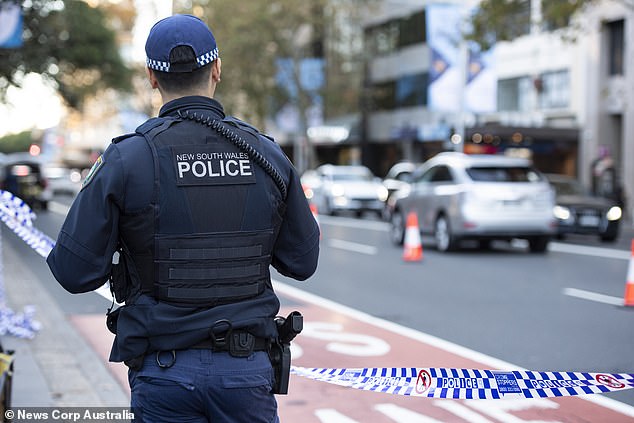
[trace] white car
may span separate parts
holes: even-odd
[[[43,172],[48,180],[50,188],[54,195],[67,195],[73,197],[77,195],[81,188],[81,184],[82,176],[79,170],[74,169],[72,170],[62,166],[47,165],[43,167]]]
[[[302,177],[302,183],[305,188],[305,193],[309,190],[312,202],[317,206],[319,213],[332,215],[342,212],[352,212],[360,217],[365,211],[373,212],[381,217],[388,193],[380,178],[373,175],[368,167],[357,165],[350,166],[325,164],[312,171],[306,172]]]
[[[414,174],[410,185],[395,193],[389,203],[391,219],[391,239],[397,245],[403,245],[406,219],[410,211],[417,214],[420,233],[435,235],[437,249],[442,252],[458,248],[461,240],[466,239],[478,240],[483,248],[488,247],[491,240],[527,239],[531,252],[545,252],[550,240],[556,233],[556,222],[553,212],[555,201],[554,191],[545,176],[535,169],[529,160],[496,155],[470,155],[453,152],[441,153],[424,163]]]

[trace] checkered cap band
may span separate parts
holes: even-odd
[[[200,56],[196,58],[197,66],[199,68],[211,63],[217,59],[219,55],[218,49],[216,47],[215,49]],[[170,72],[170,64],[171,63],[147,58],[146,63],[147,67],[154,70],[164,72]]]

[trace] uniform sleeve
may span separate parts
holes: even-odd
[[[86,178],[82,189],[75,199],[62,226],[55,246],[47,258],[47,263],[54,276],[65,289],[73,294],[91,291],[103,285],[106,281],[111,269],[112,256],[117,246],[120,207],[124,193],[124,174],[120,154],[115,144],[111,144],[106,151],[97,161]]]
[[[297,174],[293,169],[289,183],[287,198],[287,207],[284,218],[275,246],[272,264],[282,275],[299,280],[304,280],[313,275],[317,267],[318,262],[320,233],[318,225],[310,209]]]

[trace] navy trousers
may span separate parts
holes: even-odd
[[[206,349],[189,349],[191,350],[167,351],[146,355],[141,371],[129,371],[129,381],[131,389],[131,407],[135,417],[135,422],[154,423],[162,422],[221,423],[227,422],[262,423],[279,423],[276,398],[272,392],[273,378],[273,370],[267,353],[258,351],[245,358],[231,357],[228,352],[216,352]]]

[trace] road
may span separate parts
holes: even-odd
[[[387,224],[376,220],[319,216],[322,233],[322,252],[317,274],[306,283],[293,282],[274,274],[281,287],[284,311],[296,306],[316,320],[300,338],[297,346],[304,346],[304,355],[294,355],[302,366],[328,367],[359,366],[480,366],[496,364],[541,371],[634,372],[634,309],[621,306],[630,254],[630,231],[615,244],[601,244],[590,239],[576,238],[552,244],[547,254],[529,254],[524,244],[496,244],[486,252],[468,246],[459,252],[444,254],[435,251],[432,240],[423,238],[423,261],[403,262],[401,249],[390,245]],[[95,294],[70,296],[54,282],[39,258],[16,238],[4,236],[4,247],[15,250],[18,257],[28,262],[47,291],[73,321],[98,321],[103,331],[103,313],[109,302]],[[334,402],[325,405],[315,399],[315,404],[292,395],[279,399],[283,409],[312,413],[322,421],[337,422],[368,421],[355,415],[356,420],[333,417],[339,396],[311,381],[296,382],[295,392],[315,390]],[[335,338],[345,342],[345,334],[351,329],[358,330],[347,340],[354,345],[367,343],[380,350],[387,342],[390,352],[386,357],[355,355],[342,362],[327,355],[310,354]],[[355,410],[345,410],[346,415],[353,415],[361,409],[379,411],[397,421],[426,421],[395,418],[397,405],[365,396],[354,400]],[[67,205],[54,203],[48,212],[39,212],[36,226],[53,237],[58,233]],[[634,391],[599,395],[634,406]],[[85,337],[94,339],[105,335],[94,328],[82,332]],[[322,334],[339,330],[332,324],[342,324],[342,332],[328,335]],[[336,308],[318,307],[320,302],[336,304]],[[437,350],[445,343],[452,346],[449,350]],[[324,327],[318,325],[320,319],[330,322]],[[302,295],[294,296],[292,289],[299,289]],[[558,421],[578,421],[570,416]],[[466,418],[458,421],[491,421]],[[321,344],[310,344],[320,338]]]
[[[629,258],[629,243],[622,239],[614,246],[587,246],[570,243],[553,242],[547,254],[529,254],[526,246],[519,243],[513,245],[497,244],[488,252],[467,246],[462,251],[446,254],[436,252],[431,239],[423,238],[423,260],[419,263],[403,262],[402,251],[389,243],[386,223],[362,220],[320,217],[323,250],[317,276],[302,289],[381,318],[436,336],[528,369],[613,372],[634,370],[634,310],[614,304],[622,304]],[[634,394],[628,393],[619,397],[634,405]],[[591,299],[578,298],[585,295]]]

